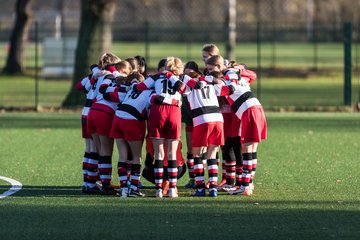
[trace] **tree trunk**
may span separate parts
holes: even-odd
[[[11,35],[10,42],[10,48],[9,53],[7,59],[6,65],[3,70],[4,73],[13,74],[17,74],[22,73],[23,67],[23,55],[25,43],[28,36],[28,32],[30,24],[30,20],[32,16],[30,0],[17,0],[15,8],[16,16],[15,24]]]
[[[227,39],[226,40],[226,58],[231,61],[232,60],[236,60],[235,50],[236,44],[236,15],[237,11],[236,7],[237,5],[237,1],[235,0],[227,0],[226,13],[226,21],[225,19],[226,27],[225,25]]]
[[[82,0],[81,15],[81,20],[75,57],[74,71],[71,89],[63,103],[63,107],[72,107],[82,105],[84,101],[84,97],[75,87],[77,82],[90,73],[89,66],[98,62],[98,58],[102,53],[110,50],[112,39],[112,26],[115,10],[115,0]]]

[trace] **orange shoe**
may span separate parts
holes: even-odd
[[[254,183],[250,183],[249,186],[252,192],[254,191]]]
[[[169,181],[167,180],[166,179],[163,183],[163,195],[167,195],[169,190]]]
[[[226,179],[222,179],[220,183],[219,182],[218,187],[222,187],[225,183],[226,185]]]

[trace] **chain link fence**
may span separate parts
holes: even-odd
[[[269,0],[263,1],[243,0],[237,2],[237,33],[235,54],[237,62],[242,62],[258,72],[259,80],[253,87],[261,96],[263,104],[269,108],[274,106],[287,107],[343,106],[343,72],[344,66],[343,25],[346,20],[353,23],[352,53],[353,83],[353,103],[359,99],[358,71],[359,67],[359,19],[360,1],[310,0],[305,1],[289,0]],[[179,56],[184,62],[195,59],[201,66],[201,49],[203,44],[211,42],[218,45],[222,53],[225,53],[226,36],[225,25],[227,0],[186,0],[182,1],[170,0],[118,0],[113,27],[113,52],[122,58],[138,55],[146,56],[150,69],[154,69],[160,59],[169,56]],[[45,4],[34,2],[34,18],[28,36],[24,57],[24,66],[29,76],[21,80],[22,87],[15,86],[13,79],[11,84],[5,79],[0,82],[0,107],[34,106],[36,102],[45,107],[59,107],[70,86],[72,69],[80,16],[79,2],[51,0],[46,11],[41,9]],[[13,26],[14,18],[0,13],[0,56],[0,64],[4,67],[9,45],[9,37]],[[56,78],[46,74],[46,69],[58,67]],[[35,70],[39,77],[36,91],[34,80]],[[314,86],[306,79],[318,79]],[[305,86],[305,90],[297,91],[300,86]],[[288,95],[295,97],[289,100]]]

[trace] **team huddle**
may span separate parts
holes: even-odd
[[[156,189],[155,195],[158,199],[166,196],[173,198],[178,197],[177,180],[186,174],[186,168],[190,179],[184,187],[196,189],[191,196],[198,197],[206,196],[206,190],[210,197],[217,197],[219,191],[227,192],[232,195],[252,196],[254,189],[253,181],[257,164],[257,146],[267,135],[265,115],[260,102],[253,94],[250,86],[256,78],[255,72],[247,69],[245,65],[223,59],[216,45],[207,43],[202,49],[202,56],[205,66],[203,73],[196,62],[190,61],[185,64],[178,57],[168,57],[159,61],[156,74],[147,75],[146,61],[141,55],[123,60],[111,53],[105,53],[99,58],[99,62],[91,66],[91,74],[80,81],[76,87],[86,93],[86,101],[82,113],[82,134],[85,141],[85,152],[83,160],[83,192],[126,197],[143,197],[140,180],[141,176],[154,184]],[[112,159],[114,140],[117,146],[119,158],[117,164],[119,185],[112,183]],[[185,160],[181,154],[182,144],[180,140],[183,122],[186,126],[186,137],[187,155]],[[218,183],[219,163],[219,150],[222,150],[222,179]],[[146,145],[145,164],[142,164],[142,150],[144,141]],[[204,181],[206,168],[208,172],[208,182]]]

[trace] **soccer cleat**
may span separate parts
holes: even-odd
[[[169,190],[169,181],[167,180],[166,179],[163,183],[163,195],[167,195]]]
[[[162,189],[157,189],[156,192],[156,198],[162,198],[163,197],[163,193]]]
[[[251,196],[252,194],[251,188],[249,186],[247,187],[242,186],[238,188],[234,191],[228,192],[232,195],[238,195],[247,196]]]
[[[116,190],[109,186],[105,186],[104,188],[104,185],[100,191],[100,194],[103,195],[115,195],[117,194]]]
[[[215,189],[211,189],[209,192],[209,196],[212,197],[217,197],[217,190]]]
[[[183,187],[187,188],[191,188],[194,189],[196,187],[195,180],[194,179],[190,179],[188,183]]]
[[[96,183],[95,184],[98,189],[102,189],[102,185],[101,181],[96,181]]]
[[[82,193],[87,193],[87,186],[82,186]]]
[[[235,191],[237,188],[236,186],[228,184],[224,184],[222,187],[218,188],[218,191],[225,192]]]
[[[145,197],[145,194],[139,191],[139,189],[133,190],[135,189],[130,188],[129,193],[128,191],[128,196],[131,197]]]
[[[169,198],[177,198],[178,197],[177,188],[176,187],[174,188],[170,188],[169,191]]]
[[[205,189],[197,189],[196,191],[192,193],[192,196],[195,197],[201,197],[205,196]]]
[[[254,183],[253,182],[249,184],[249,186],[252,192],[254,191]]]
[[[129,191],[128,188],[124,187],[125,188],[121,188],[120,191],[120,197],[124,197],[124,198],[128,196],[129,195]]]

